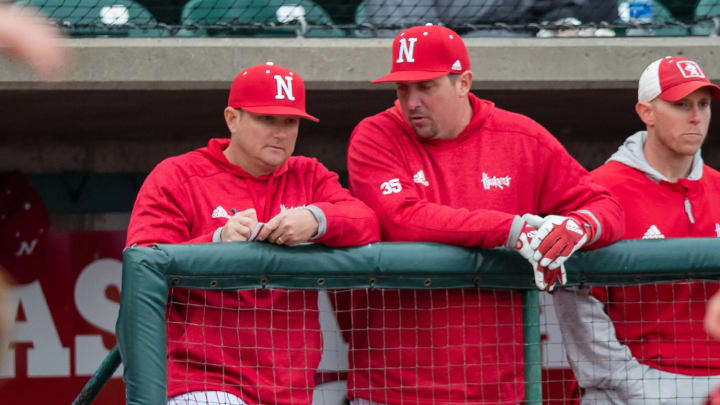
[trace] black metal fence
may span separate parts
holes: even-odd
[[[401,28],[426,23],[443,24],[454,29],[466,37],[604,37],[627,36],[700,36],[717,35],[720,30],[720,0],[28,0],[27,0],[17,0],[14,5],[19,8],[37,10],[53,20],[70,36],[105,36],[156,37],[181,36],[320,37],[392,37]]]

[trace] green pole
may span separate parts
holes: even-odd
[[[106,357],[103,361],[100,366],[83,388],[76,398],[72,403],[72,405],[90,405],[92,402],[115,371],[119,366],[121,362],[119,351],[117,346],[115,346]]]
[[[538,290],[527,290],[523,292],[523,319],[524,351],[525,391],[525,404],[530,405],[542,405],[542,383],[541,362],[540,339],[539,302]]]

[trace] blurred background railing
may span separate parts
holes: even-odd
[[[698,36],[717,35],[720,24],[720,0],[433,0],[390,1],[376,0],[86,0],[20,0],[15,3],[17,7],[37,9],[56,22],[71,36],[156,37],[176,36],[323,37],[392,37],[400,28],[425,23],[445,24],[465,36],[521,37]]]

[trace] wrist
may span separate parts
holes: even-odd
[[[315,220],[317,225],[316,232],[312,235],[310,239],[311,241],[316,240],[322,237],[326,233],[327,229],[327,219],[323,211],[318,207],[314,205],[309,205],[303,208],[312,214]]]
[[[216,243],[223,242],[222,237],[222,233],[224,229],[224,226],[223,226],[216,229],[213,234],[212,241],[214,243]]]
[[[574,212],[567,215],[569,216],[566,216],[576,222],[579,227],[583,230],[587,236],[587,242],[584,244],[588,245],[592,243],[596,240],[596,230],[594,222],[583,213]]]
[[[504,246],[509,249],[515,249],[517,241],[522,231],[526,224],[526,221],[519,216],[515,215],[512,222],[509,230],[508,237]]]

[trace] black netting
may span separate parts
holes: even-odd
[[[14,2],[17,7],[37,9],[61,26],[71,36],[165,36],[336,37],[393,37],[401,28],[426,23],[444,24],[467,37],[542,37],[671,36],[716,35],[720,28],[720,0],[410,0],[188,0],[22,0]]]

